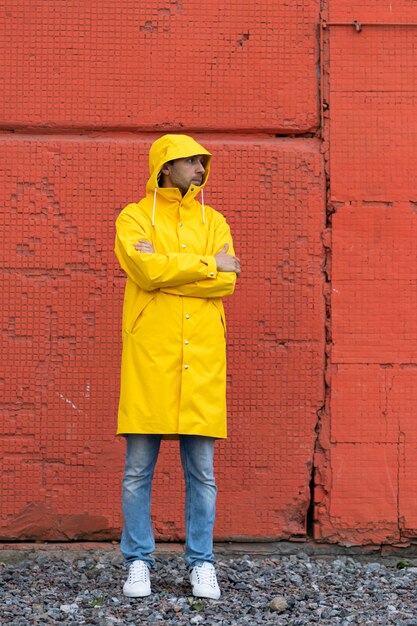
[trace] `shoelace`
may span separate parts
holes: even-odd
[[[149,579],[149,571],[147,566],[143,562],[139,561],[140,562],[135,562],[130,566],[129,571],[129,582],[130,584],[138,582],[142,582],[146,583]]]
[[[217,586],[216,585],[216,576],[214,567],[210,564],[206,563],[195,567],[196,576],[199,584],[207,584],[213,587]]]

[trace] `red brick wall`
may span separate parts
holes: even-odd
[[[371,2],[353,5],[334,1],[324,30],[320,30],[319,0],[251,3],[147,2],[90,1],[17,0],[0,3],[0,22],[4,34],[0,63],[5,86],[0,95],[0,188],[3,226],[0,388],[2,504],[0,515],[0,538],[16,539],[118,538],[121,524],[120,489],[124,443],[114,438],[119,378],[121,308],[124,278],[113,256],[114,221],[122,206],[143,196],[150,142],[165,132],[188,132],[204,143],[215,155],[206,200],[227,215],[244,269],[235,295],[227,303],[229,339],[229,440],[217,444],[217,477],[220,486],[216,538],[305,538],[314,463],[314,536],[328,541],[396,541],[413,533],[412,478],[415,357],[413,295],[415,203],[413,172],[413,92],[410,81],[417,28],[331,26],[332,21],[412,19],[412,0],[388,13]],[[164,443],[155,481],[154,522],[159,539],[183,538],[183,485],[176,441]]]
[[[325,112],[324,130],[330,179],[328,198],[332,246],[331,289],[328,300],[331,317],[328,339],[327,400],[316,457],[315,536],[323,540],[353,543],[405,543],[416,536],[415,461],[417,450],[417,344],[416,245],[417,225],[415,167],[417,148],[415,113],[417,90],[415,77],[417,32],[417,15],[412,1],[353,3],[339,0],[331,3],[323,36],[325,82],[324,86]],[[353,19],[363,24],[360,30],[345,24]]]

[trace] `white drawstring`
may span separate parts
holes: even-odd
[[[202,221],[204,225],[205,223],[205,213],[204,196],[204,190],[202,187],[201,191],[202,207]]]
[[[155,187],[154,191],[154,195],[152,213],[152,218],[151,223],[153,228],[155,225],[155,217],[156,205],[156,201],[157,187]]]

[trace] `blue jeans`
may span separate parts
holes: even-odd
[[[144,560],[151,568],[155,561],[150,555],[156,549],[151,519],[151,503],[152,481],[161,443],[161,435],[130,434],[125,436],[127,441],[125,470],[123,479],[122,498],[124,525],[121,542],[121,550],[128,564],[137,559]],[[210,437],[187,435],[180,435],[180,452],[186,488],[185,509],[185,526],[186,534],[185,557],[187,565],[191,567],[205,561],[214,562],[213,551],[213,530],[215,518],[217,488],[215,483],[213,463],[214,455],[214,439]]]

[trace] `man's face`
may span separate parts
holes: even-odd
[[[201,185],[203,181],[205,170],[205,163],[206,157],[202,155],[197,155],[192,157],[176,159],[164,165],[162,169],[162,187],[177,187],[184,196],[191,185]]]

